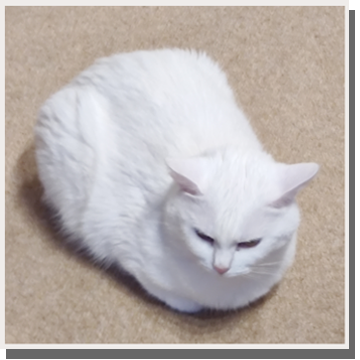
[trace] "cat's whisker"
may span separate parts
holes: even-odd
[[[244,274],[241,276],[248,279],[252,279],[257,277],[256,274],[250,273],[246,273],[248,274]]]
[[[273,272],[259,271],[255,269],[256,270],[250,270],[252,271],[248,274],[264,275],[273,275]]]
[[[282,262],[277,261],[279,262],[266,263],[256,264],[255,266],[259,267],[274,266],[275,266],[281,263]]]
[[[229,277],[244,276],[248,275],[248,272],[232,272],[234,273],[230,273],[226,276]]]

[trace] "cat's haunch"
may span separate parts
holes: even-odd
[[[120,54],[101,59],[48,99],[40,110],[35,130],[38,171],[45,193],[45,201],[57,211],[63,230],[72,237],[79,238],[95,259],[102,263],[116,263],[135,277],[148,292],[174,309],[185,312],[196,312],[203,308],[232,309],[242,307],[264,295],[280,280],[294,258],[299,215],[295,196],[317,173],[319,166],[313,163],[287,164],[278,163],[265,152],[246,118],[237,105],[225,75],[216,63],[202,53],[177,49],[166,49]]]

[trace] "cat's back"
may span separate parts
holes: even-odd
[[[164,105],[165,101],[173,100],[179,96],[179,102],[185,99],[180,96],[190,95],[194,96],[200,92],[209,94],[217,90],[217,96],[224,96],[231,97],[232,93],[228,85],[226,76],[217,63],[203,53],[192,50],[171,49],[158,50],[116,54],[112,56],[98,59],[94,64],[84,71],[74,80],[73,84],[93,84],[108,95],[114,96],[121,102],[121,94],[128,94],[127,100],[132,96],[149,96],[148,100],[154,101],[156,105]]]
[[[256,138],[245,117],[237,106],[225,74],[215,62],[205,54],[194,51],[177,49],[165,49],[152,51],[140,51],[116,55],[101,59],[74,80],[74,85],[94,86],[100,94],[108,99],[112,119],[119,136],[133,144],[146,144],[155,152],[159,152],[166,156],[190,156],[199,154],[211,148],[230,145],[239,146],[243,143],[246,147],[259,146]]]

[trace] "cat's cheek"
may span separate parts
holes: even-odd
[[[200,241],[194,241],[194,242],[190,248],[190,250],[197,259],[198,263],[200,266],[208,271],[212,271],[213,269],[213,250],[210,245],[205,243],[201,243]]]

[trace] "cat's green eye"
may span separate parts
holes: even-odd
[[[238,243],[237,245],[237,249],[246,248],[251,248],[256,246],[260,243],[261,239],[261,238],[257,239],[256,239],[245,242]]]
[[[194,230],[197,236],[203,240],[211,244],[212,245],[214,244],[215,240],[209,236],[203,233],[199,230],[195,228],[194,229]]]

